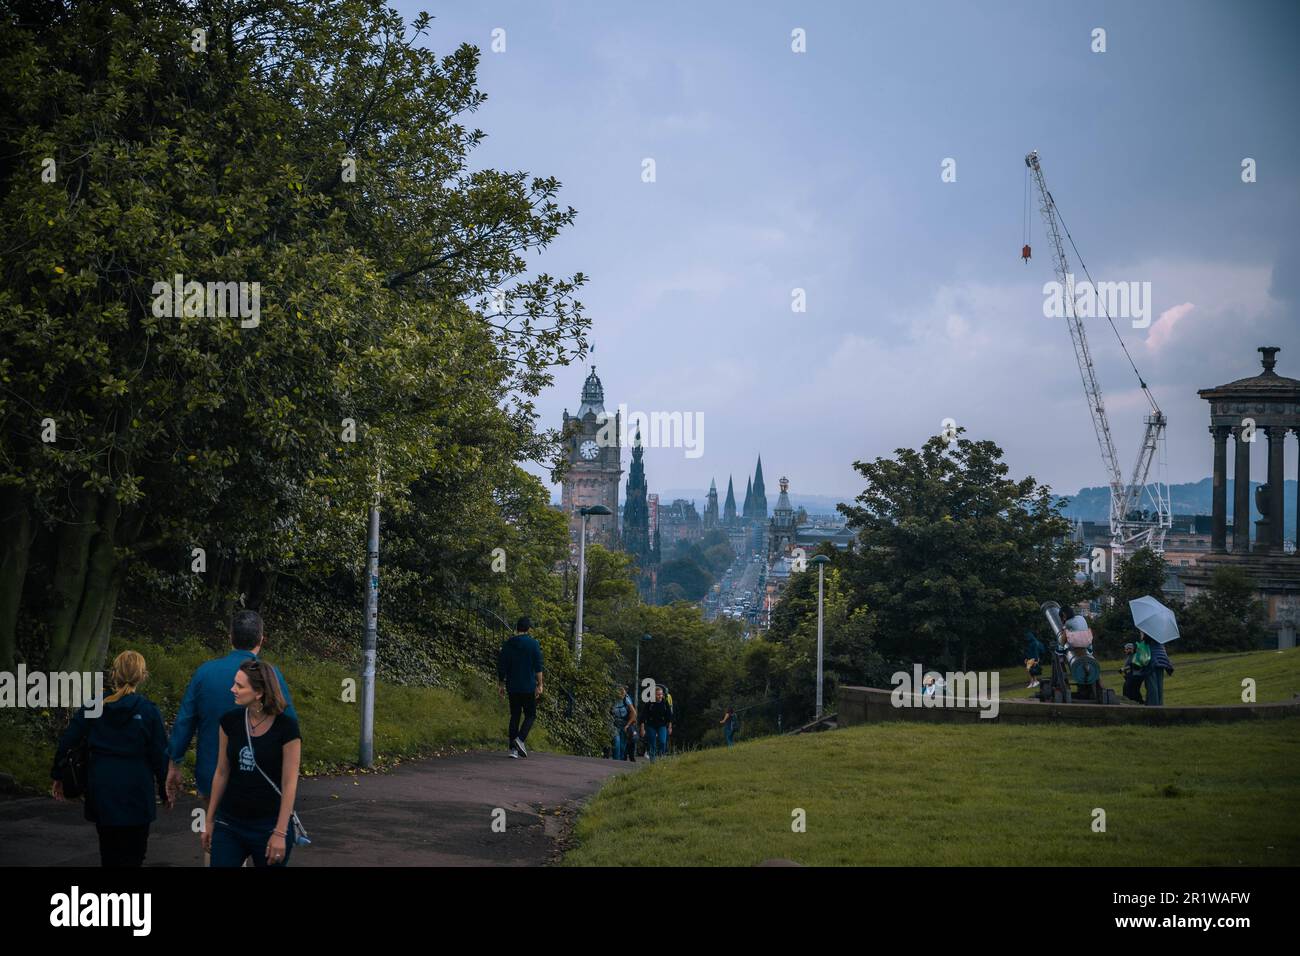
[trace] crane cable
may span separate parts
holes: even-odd
[[[1094,291],[1094,295],[1114,333],[1126,358],[1132,368],[1142,390],[1154,412],[1159,413],[1160,409],[1137,367],[1134,362],[1104,303],[1099,296],[1095,295],[1097,286],[1079,252],[1050,191],[1047,194],[1057,218],[1066,234],[1078,262]]]

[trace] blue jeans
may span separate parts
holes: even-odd
[[[729,724],[724,725],[724,734],[727,747],[733,746],[733,737],[734,731],[732,725],[728,723]]]
[[[1152,665],[1146,677],[1147,698],[1146,703],[1151,706],[1163,706],[1163,681],[1165,674],[1164,668]]]
[[[666,755],[668,751],[668,726],[647,727],[647,747],[649,759],[654,759],[656,755]]]
[[[286,866],[294,845],[292,839],[286,839],[285,858],[278,863],[268,864],[266,857],[266,848],[272,832],[278,821],[275,817],[262,820],[245,820],[228,817],[218,813],[212,832],[210,865],[214,868],[223,867],[237,868],[242,866],[245,859],[251,856],[253,867]],[[292,834],[292,822],[286,832]]]
[[[625,756],[625,747],[626,741],[624,732],[622,727],[618,727],[613,730],[612,735],[612,743],[611,758],[617,760],[622,760]]]

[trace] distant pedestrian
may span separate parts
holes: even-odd
[[[84,817],[97,825],[101,863],[105,867],[139,867],[145,859],[150,827],[155,818],[158,799],[170,809],[175,803],[166,790],[167,757],[165,728],[158,707],[136,691],[148,676],[146,661],[137,651],[120,652],[113,662],[109,674],[113,693],[105,698],[99,716],[88,716],[85,706],[78,711],[60,739],[52,771],[52,794],[56,800],[65,800],[62,773],[71,751],[88,741],[88,761],[84,810]]]
[[[1147,706],[1163,706],[1163,685],[1166,674],[1172,676],[1174,668],[1164,645],[1157,641],[1149,640],[1151,662],[1146,673]],[[1143,640],[1148,640],[1145,634]]]
[[[616,700],[611,710],[612,747],[611,752],[612,759],[624,760],[628,741],[628,728],[636,725],[636,708],[624,685],[616,687]]]
[[[728,707],[720,723],[722,726],[727,747],[733,746],[737,720],[736,712],[734,707]]]
[[[526,738],[535,721],[537,701],[543,693],[543,659],[539,644],[529,633],[531,623],[527,616],[518,619],[515,635],[503,642],[498,657],[498,695],[503,698],[508,694],[510,713],[508,730],[509,756],[513,758],[527,758]]]
[[[1041,662],[1045,653],[1045,647],[1032,630],[1026,629],[1025,634],[1026,643],[1024,652],[1025,656],[1024,661],[1029,677],[1028,690],[1040,686],[1040,676],[1042,672]]]
[[[665,698],[663,686],[655,686],[655,700],[646,706],[641,722],[642,735],[646,741],[646,751],[651,760],[668,753],[668,742],[671,734],[674,715],[671,704]]]
[[[1121,670],[1124,677],[1123,690],[1124,697],[1137,703],[1142,704],[1141,688],[1145,680],[1147,670],[1136,663],[1136,646],[1133,642],[1129,642],[1124,645],[1125,659]]]
[[[288,715],[277,672],[269,663],[250,658],[240,665],[230,689],[236,706],[221,717],[219,724],[219,758],[211,783],[211,795],[201,834],[202,847],[211,854],[211,866],[238,868],[250,857],[254,867],[286,867],[294,843],[292,825],[301,758],[301,737],[297,720]]]
[[[222,717],[233,708],[231,689],[242,663],[258,659],[265,646],[264,624],[260,614],[251,610],[240,610],[233,615],[230,632],[231,652],[222,657],[207,661],[196,670],[184,694],[171,735],[169,748],[171,763],[168,775],[168,790],[173,796],[179,792],[182,780],[180,765],[197,733],[195,772],[196,788],[201,798],[207,799],[218,760],[219,725]],[[296,721],[297,717],[286,682],[278,670],[272,667],[277,677],[287,716]]]

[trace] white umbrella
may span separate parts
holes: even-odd
[[[1180,637],[1174,613],[1152,596],[1145,596],[1129,602],[1132,616],[1136,627],[1161,644],[1165,644]]]

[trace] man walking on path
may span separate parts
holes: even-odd
[[[232,690],[236,675],[244,661],[256,659],[264,647],[264,624],[259,614],[251,610],[240,610],[232,619],[230,638],[233,649],[228,655],[203,663],[195,672],[185,692],[170,738],[169,747],[170,764],[167,779],[167,792],[173,799],[180,789],[182,780],[180,766],[197,732],[195,775],[196,789],[205,801],[210,793],[212,779],[218,763],[219,724],[221,717],[235,706]],[[283,675],[275,669],[286,704],[285,714],[296,722],[297,716]]]
[[[508,730],[510,751],[509,756],[513,758],[527,757],[526,738],[535,720],[537,699],[543,694],[543,661],[540,646],[529,634],[530,620],[526,616],[520,618],[517,624],[517,633],[503,643],[498,656],[497,670],[499,683],[498,692],[500,697],[509,696],[510,718]]]

